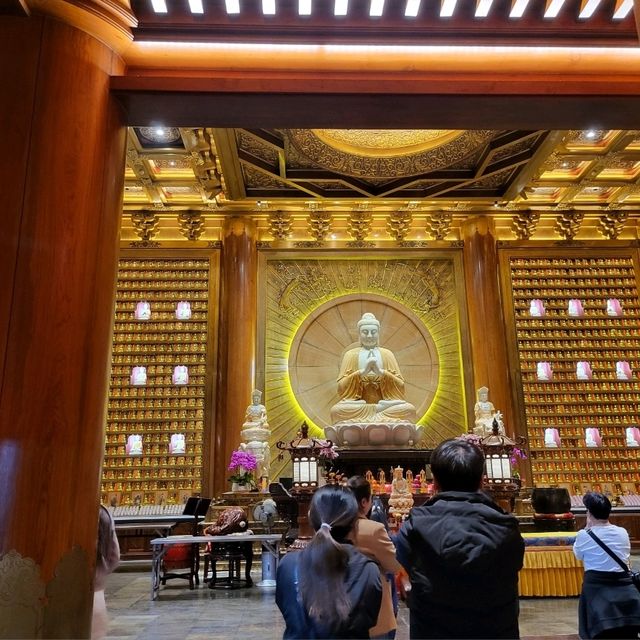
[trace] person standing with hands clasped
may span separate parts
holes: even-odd
[[[303,551],[287,553],[279,565],[277,573],[276,602],[284,618],[286,625],[283,639],[348,638],[368,638],[370,628],[375,625],[380,608],[382,589],[380,573],[376,564],[355,548],[348,538],[358,514],[357,501],[351,490],[340,486],[326,485],[315,492],[310,505],[309,520],[316,533]]]
[[[590,492],[584,496],[583,503],[587,510],[586,528],[578,532],[573,549],[577,558],[583,562],[585,570],[584,579],[579,604],[579,635],[581,639],[600,638],[637,638],[640,631],[640,593],[631,580],[629,572],[630,540],[626,530],[609,522],[611,503],[607,497],[600,493]]]

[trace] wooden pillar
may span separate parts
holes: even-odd
[[[0,238],[0,522],[0,588],[6,597],[0,597],[0,635],[4,637],[89,638],[98,515],[100,467],[103,453],[110,343],[124,168],[125,135],[122,114],[109,93],[109,75],[122,72],[121,62],[107,47],[86,34],[57,21],[39,17],[0,18],[0,76],[4,81],[0,99],[0,121],[7,123],[0,161],[0,208],[3,217]]]
[[[214,435],[213,476],[214,480],[213,491],[215,496],[229,489],[227,467],[231,453],[240,443],[240,435],[246,408],[250,404],[255,375],[256,341],[256,301],[257,263],[256,230],[254,222],[249,218],[234,217],[226,220],[223,228],[221,278],[221,295],[216,422],[216,431]]]
[[[508,361],[504,315],[500,295],[498,258],[493,220],[488,216],[479,216],[466,220],[461,227],[461,234],[464,241],[464,265],[473,370],[474,388],[489,387],[490,399],[494,406],[503,413],[507,434],[511,436],[519,432],[515,423],[517,413],[514,409],[510,369]]]

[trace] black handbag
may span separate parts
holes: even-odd
[[[620,565],[630,578],[635,587],[640,591],[640,572],[631,570],[623,561],[620,557],[616,554],[601,540],[590,530],[586,530],[587,534],[611,557]]]

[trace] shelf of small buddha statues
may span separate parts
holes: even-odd
[[[119,262],[103,472],[101,488],[103,502],[107,504],[124,504],[162,505],[172,501],[179,504],[202,489],[203,458],[209,323],[210,256],[187,258],[165,252],[162,256],[146,251],[143,257],[126,253]]]
[[[338,457],[332,461],[332,470],[339,472],[346,478],[356,475],[365,475],[369,470],[376,479],[380,471],[384,471],[390,484],[392,469],[400,465],[405,471],[410,469],[416,477],[423,469],[427,470],[432,450],[426,449],[413,449],[345,448],[338,448]]]
[[[535,249],[503,251],[500,262],[507,277],[503,281],[508,310],[512,314],[516,349],[513,356],[521,373],[524,416],[531,455],[532,481],[537,486],[561,485],[588,478],[606,482],[631,483],[640,471],[640,453],[631,440],[629,429],[640,425],[640,308],[637,285],[638,269],[637,251],[601,248],[598,255],[570,248],[554,254],[547,251],[541,256]],[[557,439],[559,446],[548,446],[551,439]]]

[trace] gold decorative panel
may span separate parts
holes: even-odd
[[[533,483],[537,486],[565,486],[571,493],[580,494],[592,489],[612,494],[639,492],[640,449],[627,430],[640,424],[640,389],[638,383],[640,368],[640,300],[638,296],[637,263],[634,250],[592,250],[566,249],[562,252],[506,251],[501,255],[502,267],[510,277],[505,291],[509,314],[513,314],[515,364],[521,375],[523,417],[530,448]],[[560,442],[554,444],[551,429],[556,429]],[[626,363],[629,374],[619,371]],[[598,436],[588,434],[594,429],[598,429]]]
[[[212,284],[216,282],[217,256],[209,254],[152,253],[148,251],[140,254],[126,253],[119,261],[105,445],[105,455],[102,473],[102,501],[106,504],[163,505],[184,502],[188,496],[203,492],[205,449],[205,423],[210,411],[210,390],[212,382],[206,368],[210,361],[215,320],[211,317],[210,302],[213,297]],[[183,435],[184,451],[170,454],[169,443],[173,434]],[[136,456],[127,451],[129,436],[142,437],[142,449]],[[131,379],[134,368],[145,367],[146,381],[135,386]],[[150,317],[137,319],[135,314],[138,303],[147,304]],[[177,304],[191,308],[187,318],[178,319]],[[187,375],[186,380],[176,378],[176,368]]]
[[[273,441],[292,439],[303,420],[310,423],[313,435],[322,436],[322,425],[327,423],[329,407],[338,400],[336,380],[342,353],[358,340],[356,321],[364,310],[374,312],[381,321],[381,346],[394,350],[405,379],[408,400],[416,405],[423,434],[422,446],[428,447],[466,430],[466,412],[462,364],[461,315],[459,311],[463,303],[463,285],[459,275],[461,256],[454,252],[434,252],[425,257],[408,257],[402,260],[387,257],[358,259],[321,257],[309,259],[267,256],[263,270],[265,301],[264,309],[265,395]],[[288,459],[272,465],[272,475],[278,476]]]

